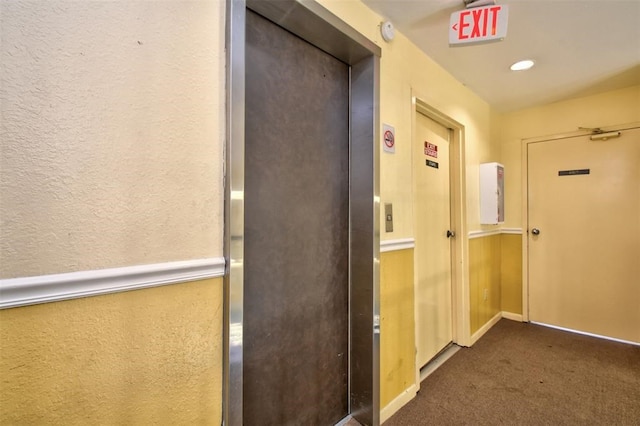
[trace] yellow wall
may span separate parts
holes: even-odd
[[[501,311],[501,245],[502,241],[500,234],[469,239],[469,256],[470,262],[469,266],[470,316],[471,334],[475,333],[492,318]]]
[[[414,317],[413,250],[408,249],[381,253],[380,271],[380,292],[381,296],[380,309],[381,321],[380,350],[380,407],[385,407],[396,397],[416,382]]]
[[[223,153],[225,129],[225,2],[220,0],[17,1],[0,1],[1,38],[0,49],[0,143],[0,279],[26,277],[223,256]],[[0,311],[0,424],[220,424],[221,388],[222,279],[204,281]]]
[[[413,155],[424,156],[423,152],[412,152],[412,126],[414,110],[411,96],[417,96],[425,103],[462,124],[465,129],[465,142],[466,194],[467,226],[469,230],[480,229],[478,192],[479,164],[483,162],[499,161],[500,148],[499,131],[500,116],[489,105],[424,54],[401,33],[396,33],[395,39],[390,43],[383,42],[380,33],[380,24],[384,19],[357,1],[331,0],[318,0],[321,4],[378,45],[382,51],[380,66],[380,121],[394,126],[396,131],[396,154],[381,153],[380,164],[381,181],[380,186],[381,205],[393,202],[394,222],[394,231],[389,233],[381,231],[382,241],[404,238],[414,238],[415,221],[413,208],[412,175]],[[393,368],[405,362],[405,356],[401,349],[388,346],[401,336],[385,336],[382,329],[381,339],[382,377],[382,407],[406,389],[405,382],[396,376],[386,383]],[[384,292],[381,295],[381,308],[386,306],[387,312],[399,312],[401,301]],[[413,306],[412,280],[401,284],[410,300],[403,300],[401,305]],[[492,288],[492,306],[499,306],[499,289]],[[411,364],[404,371],[415,371],[415,352],[410,356]],[[381,264],[381,276],[388,274],[388,264]],[[403,316],[406,325],[414,333],[413,317],[410,322]],[[384,215],[381,215],[380,230],[384,230]],[[409,276],[403,275],[402,280],[409,280]]]
[[[412,130],[413,108],[411,101],[412,94],[418,96],[425,102],[465,126],[466,139],[467,203],[469,229],[479,229],[478,174],[478,163],[497,160],[500,147],[497,138],[492,141],[492,136],[497,134],[499,117],[489,105],[429,58],[402,34],[398,33],[391,43],[383,42],[380,33],[380,24],[383,19],[358,1],[330,0],[319,0],[321,4],[371,40],[380,46],[382,51],[380,75],[380,122],[394,125],[396,132],[396,154],[381,153],[381,182],[380,186],[381,204],[393,202],[394,220],[394,233],[382,233],[382,240],[414,237],[414,224],[412,198]],[[383,214],[381,220],[381,229],[385,228]],[[414,154],[424,156],[422,151]]]
[[[522,222],[522,154],[521,143],[522,139],[574,132],[580,127],[601,127],[640,122],[640,85],[628,88],[527,109],[502,115],[500,138],[502,162],[505,166],[505,208],[506,216],[505,227],[526,227]]]
[[[222,254],[223,216],[224,75],[224,1],[25,2],[1,2],[3,34],[1,70],[3,102],[0,211],[0,277],[7,278],[218,256]],[[71,424],[95,420],[150,422],[159,419],[189,419],[219,424],[220,386],[220,279],[1,311],[2,423],[39,423],[46,413],[53,422]],[[501,116],[399,34],[391,44],[383,41],[378,30],[382,18],[357,1],[319,0],[327,8],[382,47],[380,101],[381,122],[396,126],[396,155],[381,154],[381,203],[394,203],[394,233],[382,233],[382,240],[413,237],[414,227],[411,175],[412,94],[466,126],[467,229],[481,229],[478,212],[478,163],[500,160],[506,167],[506,223],[507,227],[521,227],[521,138],[640,120],[640,86]],[[498,310],[517,310],[517,264],[512,238],[480,237],[469,242],[472,327],[475,331]],[[403,306],[413,307],[412,277],[396,270],[408,260],[383,255],[383,327],[411,327]],[[408,335],[390,333],[382,337],[383,401],[392,400],[408,381],[405,347],[394,346]],[[405,291],[408,299],[398,298],[394,291]],[[487,302],[483,300],[483,288],[489,289]]]
[[[625,89],[617,90],[522,110],[502,115],[500,128],[501,160],[505,167],[505,208],[506,214],[505,227],[522,228],[525,233],[527,224],[523,223],[522,214],[523,203],[522,192],[522,139],[570,133],[578,131],[578,127],[605,127],[628,123],[640,123],[640,86],[634,86]],[[518,235],[502,235],[502,311],[518,314],[523,314],[522,297],[522,237]]]
[[[501,270],[501,311],[520,315],[523,313],[522,306],[522,235],[510,234],[501,234],[501,252],[500,256]]]
[[[469,239],[470,278],[470,321],[472,334],[476,332],[499,312],[505,312],[522,315],[522,236],[518,234],[495,234],[487,236]],[[483,293],[487,290],[486,300]]]
[[[222,373],[222,278],[114,294],[4,310],[0,311],[0,425],[15,425],[59,424],[65,425],[112,424],[201,424],[219,425],[221,421]]]

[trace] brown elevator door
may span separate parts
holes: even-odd
[[[349,66],[249,10],[247,14],[246,50],[245,219],[243,369],[243,424],[248,425],[332,425],[348,415],[349,284]]]

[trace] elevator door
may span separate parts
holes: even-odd
[[[243,423],[247,425],[333,425],[348,415],[349,292],[349,66],[248,10],[246,40],[245,228],[244,283]]]
[[[528,207],[529,317],[531,321],[640,343],[640,129],[624,130],[619,138],[592,141],[587,135],[560,140],[532,143],[528,144]]]

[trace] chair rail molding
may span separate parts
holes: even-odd
[[[10,308],[113,293],[194,281],[225,276],[225,261],[223,257],[133,266],[27,277],[0,279],[0,309]]]

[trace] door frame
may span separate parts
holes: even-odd
[[[243,306],[244,284],[243,278],[244,242],[244,195],[245,105],[248,101],[245,96],[246,9],[252,10],[350,66],[350,196],[349,323],[349,415],[364,424],[379,425],[379,199],[379,63],[382,49],[313,0],[226,0],[226,55],[227,73],[226,80],[225,215],[224,253],[226,264],[224,282],[223,423],[228,426],[242,425],[243,393]]]
[[[591,136],[593,133],[587,129],[546,136],[541,136],[521,139],[521,165],[522,173],[521,177],[522,187],[522,222],[523,226],[522,239],[522,322],[530,322],[529,313],[529,252],[528,248],[529,224],[528,212],[529,208],[528,161],[528,145],[533,143],[542,142],[548,142],[577,137],[584,137]],[[635,129],[640,127],[640,122],[635,122],[620,125],[599,127],[603,132],[620,131]]]
[[[465,126],[429,104],[420,97],[412,89],[412,156],[417,155],[413,146],[416,134],[416,126],[417,114],[422,114],[449,129],[451,133],[449,151],[450,173],[450,204],[451,226],[457,236],[452,239],[451,256],[452,316],[452,341],[460,346],[471,346],[470,321],[468,247],[466,212]],[[415,359],[416,381],[419,387],[420,379],[420,367]],[[417,315],[417,297],[414,297],[414,301]],[[417,342],[417,327],[415,327],[415,337]],[[415,188],[412,188],[412,196],[415,196]],[[414,290],[417,285],[414,281]],[[412,186],[416,185],[414,180]]]

